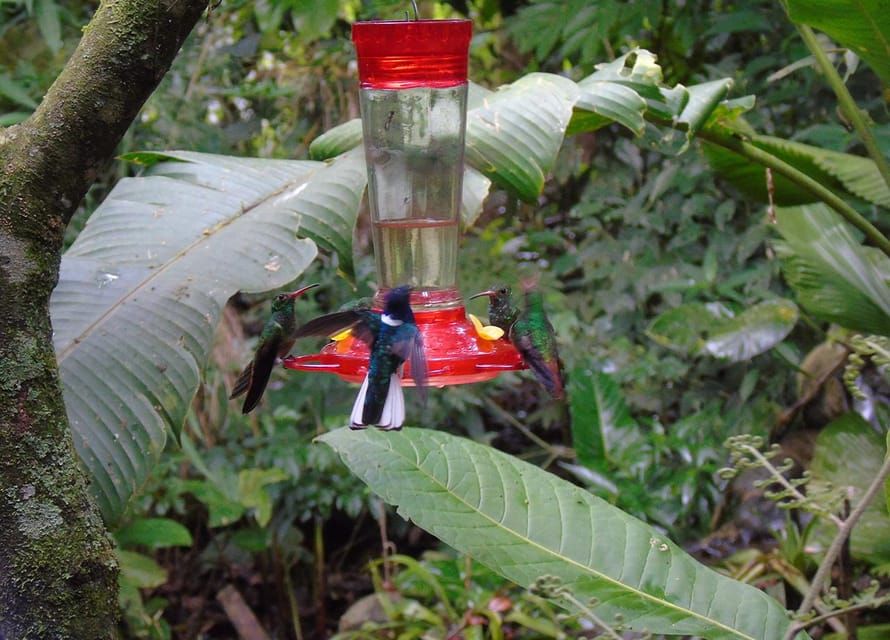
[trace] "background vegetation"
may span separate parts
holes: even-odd
[[[780,259],[793,239],[770,223],[763,183],[720,178],[720,155],[698,142],[681,155],[642,144],[625,128],[613,125],[567,137],[540,198],[530,205],[496,188],[478,219],[465,230],[461,252],[462,291],[469,294],[491,286],[488,273],[515,284],[523,273],[538,272],[570,380],[570,402],[552,403],[526,374],[506,374],[489,383],[436,390],[425,408],[412,406],[415,424],[457,434],[521,457],[583,486],[729,574],[764,588],[790,609],[798,608],[831,534],[825,530],[826,510],[792,501],[811,512],[779,510],[756,483],[765,468],[740,439],[731,450],[723,445],[732,436],[761,436],[826,482],[866,486],[882,465],[886,424],[881,353],[880,330],[844,324],[845,314],[813,313]],[[562,617],[543,591],[518,589],[389,511],[328,447],[312,443],[316,436],[345,423],[353,391],[332,376],[278,372],[262,407],[245,418],[226,397],[268,311],[267,296],[243,294],[226,305],[209,364],[176,446],[173,441],[114,531],[123,565],[122,630],[127,637],[231,637],[265,630],[274,637],[320,638],[371,623],[364,637],[589,637],[595,628],[589,616]],[[746,123],[759,133],[832,151],[866,154],[783,5],[770,2],[694,3],[480,2],[420,3],[426,17],[470,16],[475,22],[469,75],[491,89],[538,70],[582,80],[600,64],[638,47],[655,53],[669,87],[733,78],[732,98],[756,94],[756,107],[745,113]],[[358,115],[356,80],[348,27],[354,19],[401,16],[405,3],[262,1],[213,5],[119,151],[180,149],[262,158],[306,159],[315,137]],[[0,126],[25,119],[57,74],[96,3],[8,0],[0,4]],[[717,358],[703,350],[692,319],[704,309],[737,316],[765,301],[797,298],[801,319],[765,348]],[[837,582],[841,601],[874,594],[887,569],[886,505],[880,501],[849,543]],[[299,280],[320,282],[319,294],[298,303],[304,319],[374,290],[368,229],[360,222],[355,232],[356,290],[337,274],[338,256],[323,250]],[[874,67],[828,46],[851,94],[870,119],[877,145],[887,154],[886,98]],[[140,170],[134,163],[116,162],[101,176],[69,231],[72,240],[118,180]],[[861,411],[872,423],[863,428],[847,410],[857,402],[839,378],[850,352],[861,354],[859,389],[872,401]],[[844,618],[845,629],[879,634],[887,612],[869,610]],[[866,198],[854,203],[858,211],[886,234],[886,207]],[[752,466],[730,484],[718,474],[732,455]],[[709,329],[749,345],[757,338],[750,324],[735,331]],[[605,446],[578,439],[582,425],[596,424]],[[373,591],[363,610],[349,607]],[[593,411],[582,398],[602,398]],[[844,328],[864,331],[858,342]]]

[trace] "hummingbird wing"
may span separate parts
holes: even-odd
[[[415,324],[406,323],[399,327],[394,341],[390,350],[403,360],[409,363],[411,376],[420,393],[424,403],[426,399],[426,387],[428,375],[428,368],[425,356],[422,334]]]
[[[322,336],[329,337],[347,329],[352,329],[354,337],[370,344],[379,330],[380,322],[380,315],[368,309],[362,308],[336,312],[317,317],[303,324],[294,334],[296,338],[311,336]]]
[[[549,324],[543,329],[532,327],[521,317],[514,324],[509,333],[510,340],[521,354],[523,360],[529,367],[537,379],[554,398],[562,398],[564,394],[564,388],[557,349]]]

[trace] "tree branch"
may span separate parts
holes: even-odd
[[[117,603],[117,568],[113,551],[76,459],[62,396],[49,315],[49,297],[57,280],[65,227],[103,165],[111,159],[120,140],[169,67],[184,40],[202,14],[206,0],[106,0],[101,3],[75,52],[33,115],[22,123],[0,131],[0,400],[0,638],[111,638],[116,635]]]

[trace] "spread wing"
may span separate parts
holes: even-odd
[[[428,369],[426,360],[422,335],[415,324],[404,324],[399,328],[391,348],[394,353],[409,363],[411,376],[425,401],[426,397],[426,387],[428,375]]]
[[[296,338],[311,336],[322,336],[329,337],[350,328],[355,337],[369,344],[373,341],[375,335],[379,332],[380,322],[380,315],[368,309],[353,309],[351,310],[335,312],[312,319],[301,326],[295,333]]]

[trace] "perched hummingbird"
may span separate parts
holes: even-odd
[[[362,305],[316,318],[308,322],[297,331],[296,337],[315,335],[331,336],[348,328],[352,329],[353,335],[370,345],[370,357],[367,373],[353,407],[350,428],[360,429],[373,425],[385,430],[399,430],[405,420],[405,407],[400,375],[403,363],[407,360],[410,365],[410,373],[418,388],[423,392],[427,374],[427,368],[422,338],[409,303],[410,287],[400,286],[389,291],[384,298],[384,309],[380,314]]]
[[[499,286],[472,296],[471,299],[485,295],[489,297],[489,322],[505,331],[510,341],[520,353],[524,362],[532,371],[538,380],[555,399],[564,398],[564,387],[561,369],[562,364],[558,352],[554,330],[544,310],[542,295],[530,284],[525,284],[525,308],[520,311],[513,302],[511,289],[507,286]]]
[[[312,284],[292,292],[279,294],[273,301],[271,316],[262,329],[254,357],[239,375],[229,398],[233,399],[246,392],[246,396],[242,407],[242,413],[247,414],[258,404],[268,383],[273,366],[277,360],[286,356],[294,345],[297,327],[294,305],[296,299],[304,293],[319,284]]]
[[[488,310],[489,322],[493,325],[503,330],[505,334],[509,335],[510,329],[519,315],[519,310],[514,303],[510,287],[505,285],[497,285],[491,289],[476,294],[470,297],[471,300],[483,296],[487,296],[489,300]]]

